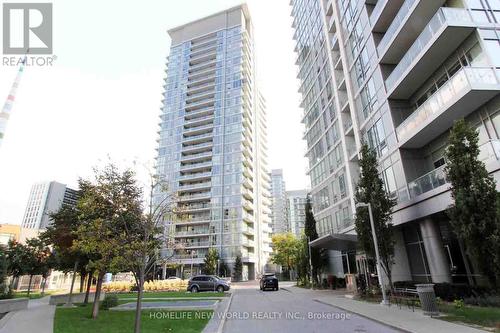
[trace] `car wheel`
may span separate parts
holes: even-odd
[[[275,289],[277,292],[279,289],[278,285]]]
[[[224,291],[224,287],[222,286],[218,286],[216,290],[218,291],[216,292],[223,293]]]
[[[193,286],[192,288],[191,286],[191,292],[193,293],[197,293],[199,290],[197,286]]]

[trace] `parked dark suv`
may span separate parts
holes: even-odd
[[[270,289],[275,290],[279,290],[278,280],[274,273],[266,273],[261,277],[260,282],[260,290]]]
[[[213,291],[222,292],[227,291],[231,288],[228,282],[216,276],[210,275],[199,275],[190,279],[188,283],[187,291],[195,292],[204,291]]]

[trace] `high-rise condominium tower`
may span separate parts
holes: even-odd
[[[161,118],[157,165],[157,173],[167,179],[170,193],[175,193],[180,212],[174,221],[166,221],[166,235],[175,241],[175,261],[184,264],[185,273],[193,267],[191,274],[198,273],[209,248],[218,249],[221,260],[231,269],[237,255],[242,257],[244,278],[252,279],[263,270],[270,252],[270,220],[269,179],[266,161],[266,119],[265,102],[256,85],[252,23],[247,6],[241,5],[169,30],[171,43]]]
[[[312,245],[342,252],[332,253],[332,258],[345,258],[345,254],[353,254],[355,236],[345,236],[353,233],[352,216],[355,211],[353,195],[359,174],[358,153],[363,141],[377,151],[381,177],[388,193],[398,200],[392,217],[396,240],[393,281],[405,280],[441,282],[478,282],[474,274],[479,274],[454,235],[445,211],[451,203],[450,190],[444,175],[444,154],[448,132],[454,120],[463,117],[478,129],[482,151],[481,158],[495,177],[499,178],[500,138],[500,1],[496,0],[292,0],[295,35],[304,114],[314,212],[321,237]],[[332,272],[347,271],[345,260],[332,260]]]
[[[273,234],[277,234],[289,232],[290,228],[288,218],[285,183],[283,177],[283,169],[275,169],[270,172],[271,182],[271,200],[272,204],[271,211],[272,212],[271,217],[272,223],[271,225]]]
[[[35,229],[46,229],[50,224],[50,214],[56,212],[64,205],[75,206],[78,198],[78,192],[70,188],[63,184],[53,181],[49,182],[44,182],[35,184],[32,186],[22,223],[22,228]]]
[[[287,207],[288,217],[288,221],[290,228],[290,232],[296,236],[297,238],[301,237],[304,230],[305,220],[305,207],[307,200],[308,194],[308,190],[295,190],[286,192]]]

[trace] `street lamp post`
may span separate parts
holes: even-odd
[[[375,250],[376,262],[376,266],[378,278],[378,281],[382,291],[383,299],[381,303],[383,305],[389,305],[389,301],[387,299],[385,287],[382,276],[381,272],[381,268],[379,250],[377,236],[375,230],[374,222],[373,217],[371,205],[370,203],[361,203],[356,203],[356,208],[367,207],[369,212],[369,216],[372,234]]]

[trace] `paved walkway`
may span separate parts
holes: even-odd
[[[354,300],[345,297],[342,293],[326,290],[316,291],[295,287],[285,288],[295,294],[310,297],[319,302],[333,306],[391,326],[398,329],[409,332],[420,333],[484,333],[485,331],[462,325],[424,316],[420,309],[415,309],[415,313],[411,309],[401,308],[394,306],[387,307],[377,304]]]
[[[49,295],[43,298],[34,300],[30,300],[27,309],[8,313],[0,322],[0,333],[25,333],[29,332],[46,333],[52,333],[53,329],[55,309],[55,305],[49,305]]]

